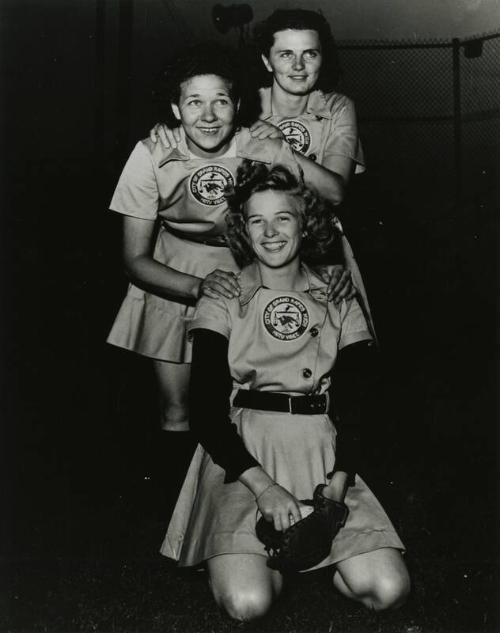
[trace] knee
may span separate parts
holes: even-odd
[[[411,586],[409,577],[407,573],[402,573],[391,575],[382,575],[378,577],[368,592],[367,598],[368,606],[376,611],[381,611],[398,608],[405,603],[409,595]]]
[[[231,618],[241,622],[249,622],[262,617],[267,614],[271,607],[272,603],[272,596],[267,592],[260,590],[254,590],[221,596],[217,600],[218,604],[226,611]]]

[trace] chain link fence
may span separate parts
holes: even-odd
[[[454,202],[476,198],[493,189],[498,175],[500,159],[500,32],[464,40],[407,42],[343,42],[338,47],[341,66],[344,71],[339,89],[355,100],[369,170],[392,200],[422,202],[432,200],[443,208]]]

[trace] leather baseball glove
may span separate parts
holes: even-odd
[[[267,564],[270,568],[285,572],[295,572],[308,569],[318,564],[329,554],[333,540],[340,529],[345,524],[348,514],[347,505],[325,498],[322,493],[325,485],[320,483],[315,489],[312,501],[303,501],[302,503],[313,507],[312,512],[285,531],[277,531],[272,524],[261,517],[256,523],[256,534],[260,541],[264,544],[269,556]]]

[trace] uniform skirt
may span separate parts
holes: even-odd
[[[256,538],[255,527],[259,514],[253,494],[240,482],[224,483],[225,472],[216,465],[202,447],[198,446],[187,474],[161,549],[162,554],[177,561],[182,566],[197,566],[212,557],[223,554],[259,554],[267,557],[263,544]],[[274,480],[301,500],[311,499],[316,484],[328,482],[327,474],[333,470],[335,461],[335,429],[327,415],[295,415],[233,408],[232,418],[247,448]],[[345,500],[349,510],[347,522],[334,539],[330,553],[316,568],[323,567],[363,553],[386,547],[392,547],[403,550],[403,545],[387,515],[374,495],[360,477],[356,476],[355,486],[350,487]]]
[[[133,351],[145,356],[160,360],[181,363],[191,362],[191,344],[186,335],[186,327],[194,312],[195,302],[184,301],[177,299],[164,299],[142,290],[133,284],[129,284],[127,294],[120,308],[107,340],[108,343]],[[161,226],[154,252],[154,259],[179,271],[202,278],[218,268],[237,272],[238,268],[228,248],[203,244],[178,238]]]

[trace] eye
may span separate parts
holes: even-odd
[[[314,59],[318,57],[319,56],[319,52],[314,50],[309,50],[311,51],[305,51],[304,56],[305,58],[310,59]]]
[[[286,223],[290,222],[291,218],[289,215],[279,215],[278,217],[277,215],[277,220],[281,223]]]
[[[201,100],[197,99],[192,99],[194,100],[190,100],[187,102],[187,106],[201,107]]]
[[[218,105],[223,106],[228,106],[232,105],[232,103],[229,99],[225,98],[221,98],[214,102]]]
[[[252,217],[248,219],[247,222],[249,226],[256,226],[260,225],[263,221],[263,219],[258,217]]]
[[[280,55],[281,58],[286,59],[290,58],[292,55],[291,51],[283,51]]]

